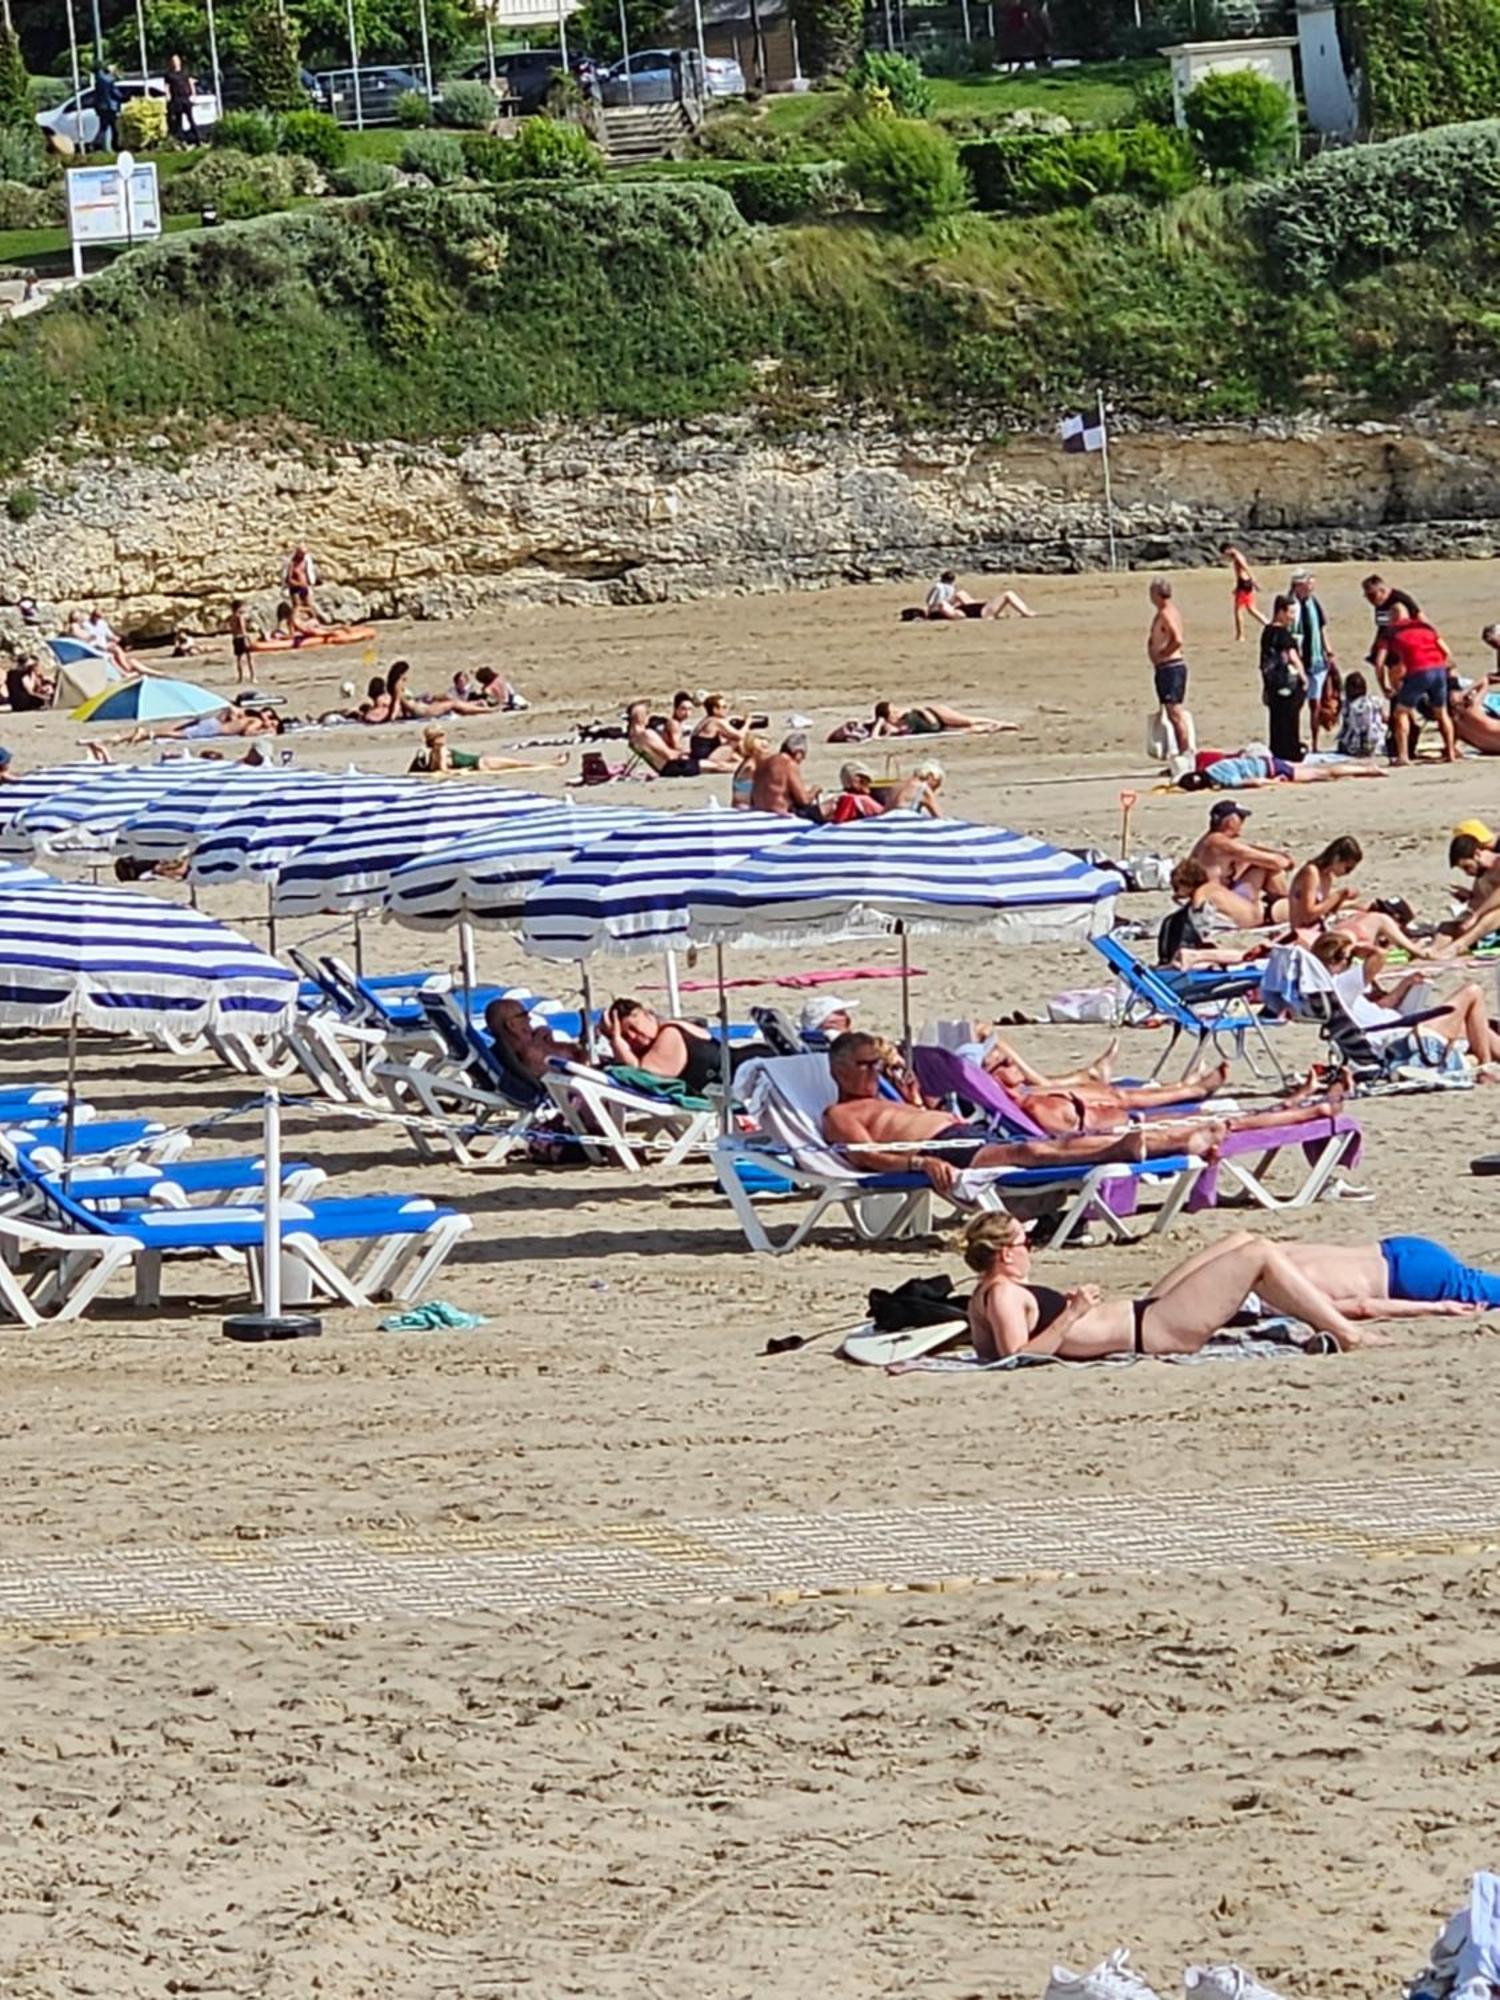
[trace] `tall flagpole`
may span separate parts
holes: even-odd
[[[1101,445],[1102,466],[1107,525],[1109,570],[1114,571],[1117,567],[1117,555],[1114,510],[1109,453],[1108,429],[1103,395],[1101,388],[1097,393],[1097,406]]]

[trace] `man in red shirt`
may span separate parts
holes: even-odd
[[[1424,712],[1437,722],[1444,748],[1444,760],[1451,763],[1457,759],[1456,737],[1449,705],[1449,670],[1453,663],[1452,655],[1440,633],[1420,614],[1388,626],[1384,634],[1385,647],[1401,672],[1393,697],[1394,763],[1408,765],[1413,726]]]

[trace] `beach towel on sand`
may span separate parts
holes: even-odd
[[[1087,1361],[1066,1360],[1052,1355],[1022,1354],[982,1363],[967,1342],[963,1325],[953,1325],[944,1343],[937,1328],[913,1330],[908,1340],[900,1334],[885,1334],[868,1321],[843,1336],[836,1351],[844,1359],[884,1368],[890,1374],[922,1372],[971,1376],[982,1373],[1011,1373],[1043,1365],[1067,1369],[1128,1367],[1143,1361],[1194,1365],[1207,1362],[1281,1359],[1339,1351],[1329,1335],[1316,1333],[1302,1323],[1277,1316],[1264,1316],[1223,1329],[1194,1354],[1150,1357],[1127,1352]],[[935,1340],[941,1351],[931,1351]]]

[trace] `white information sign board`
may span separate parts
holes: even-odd
[[[76,273],[82,276],[82,246],[155,240],[163,232],[156,163],[138,163],[125,153],[114,164],[73,168],[66,175],[69,225]]]

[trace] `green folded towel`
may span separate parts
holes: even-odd
[[[484,1316],[465,1311],[441,1300],[433,1300],[399,1313],[389,1315],[380,1321],[380,1331],[429,1331],[445,1329],[464,1330],[482,1326],[488,1323]]]
[[[673,1108],[695,1110],[708,1109],[710,1100],[690,1093],[682,1079],[661,1077],[651,1072],[630,1065],[611,1065],[607,1072],[613,1081],[644,1096],[656,1099]]]

